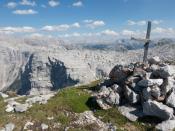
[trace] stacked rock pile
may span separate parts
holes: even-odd
[[[96,95],[96,101],[99,106],[103,109],[108,109],[114,106],[118,106],[119,111],[128,118],[133,121],[137,120],[139,117],[148,116],[153,116],[158,118],[165,122],[165,121],[170,120],[175,122],[174,110],[175,108],[175,65],[169,63],[165,63],[161,61],[159,57],[155,56],[148,60],[148,64],[138,63],[132,63],[126,66],[120,65],[116,65],[111,71],[109,75],[110,80],[110,84],[104,84],[104,83],[100,85],[100,89]]]

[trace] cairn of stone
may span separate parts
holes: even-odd
[[[158,118],[166,123],[165,121],[170,121],[175,120],[175,90],[175,65],[168,63],[162,62],[159,57],[155,56],[148,60],[148,64],[140,63],[132,63],[125,66],[121,65],[117,65],[112,69],[110,73],[108,82],[101,83],[99,86],[100,87],[98,93],[95,95],[97,104],[103,109],[108,109],[117,106],[119,111],[124,115],[131,121],[136,121],[140,117],[149,116],[153,116]]]

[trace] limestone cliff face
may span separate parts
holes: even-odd
[[[4,38],[0,37],[0,91],[14,90],[21,94],[44,94],[53,90],[57,90],[57,89],[78,84],[85,84],[108,75],[109,72],[114,65],[119,64],[124,64],[137,61],[141,61],[143,52],[142,50],[134,50],[126,52],[122,52],[100,50],[78,49],[67,49],[63,46],[62,41],[57,40],[53,39],[30,39]],[[174,49],[170,47],[167,47],[167,51],[162,52],[162,48],[150,49],[150,56],[158,55],[162,58],[175,59]]]
[[[0,90],[4,91],[6,90],[14,84],[15,80],[19,79],[20,75],[20,73],[24,65],[26,64],[27,60],[27,53],[23,52],[19,51],[21,50],[12,49],[5,47],[0,47],[0,84],[1,82],[0,86]],[[15,86],[14,88],[16,88]]]

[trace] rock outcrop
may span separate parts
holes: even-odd
[[[162,62],[159,57],[154,57],[149,59],[149,63],[147,64],[140,63],[136,63],[124,66],[120,65],[115,66],[111,71],[109,75],[110,78],[108,83],[114,83],[105,86],[106,81],[97,87],[100,89],[96,95],[96,100],[98,105],[103,109],[108,109],[113,106],[117,106],[121,114],[125,115],[129,120],[134,121],[141,117],[147,116],[151,116],[156,117],[162,120],[162,121],[175,119],[174,113],[175,105],[175,97],[174,93],[175,87],[175,65],[170,65],[172,64]],[[109,99],[111,93],[113,95],[113,99]],[[114,94],[118,94],[118,96],[114,98]]]

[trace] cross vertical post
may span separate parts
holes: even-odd
[[[147,41],[146,42],[144,46],[144,50],[143,63],[146,63],[147,62],[147,58],[149,45],[150,40],[149,42],[150,38],[151,28],[151,21],[148,21],[147,32],[146,36],[146,40],[149,40]]]

